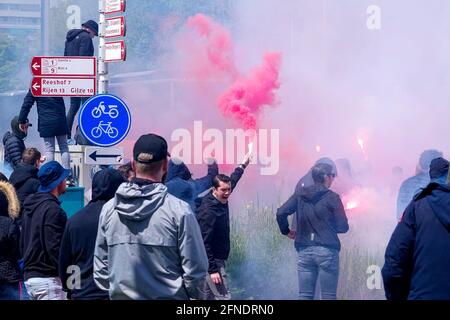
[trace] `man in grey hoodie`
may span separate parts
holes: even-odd
[[[167,172],[168,162],[167,142],[161,137],[150,133],[140,137],[134,145],[132,166],[137,176],[128,183],[122,184],[117,191],[115,197],[104,205],[100,216],[94,256],[94,280],[99,288],[108,291],[111,299],[204,299],[205,278],[208,268],[208,261],[199,226],[189,204],[170,195],[162,182]]]

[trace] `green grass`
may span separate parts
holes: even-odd
[[[231,251],[227,266],[230,282],[230,289],[234,299],[296,299],[298,294],[297,261],[297,254],[294,248],[293,241],[280,234],[275,217],[276,207],[250,203],[238,213],[231,213]],[[366,274],[368,266],[373,265],[383,266],[384,249],[370,250],[366,248],[359,247],[359,243],[364,243],[358,239],[359,234],[350,234],[342,238],[342,249],[340,253],[340,274],[338,290],[338,299],[384,299],[384,290],[380,289],[369,290],[366,283],[370,274]]]

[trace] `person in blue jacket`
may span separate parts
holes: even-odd
[[[450,267],[450,186],[446,181],[449,169],[449,162],[441,157],[431,161],[429,175],[432,182],[410,202],[400,222],[395,229],[385,252],[385,262],[382,273],[387,300],[450,300],[450,278],[448,274]]]
[[[194,212],[196,212],[196,208],[200,205],[202,197],[208,191],[212,188],[212,183],[215,176],[219,174],[217,163],[213,160],[209,162],[207,175],[201,178],[196,179],[192,179],[192,174],[184,163],[180,159],[174,158],[169,161],[167,177],[165,183],[169,193],[178,198],[188,203]]]

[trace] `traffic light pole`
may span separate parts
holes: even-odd
[[[99,0],[99,11],[100,15],[99,22],[99,34],[98,63],[98,94],[104,94],[108,92],[109,77],[108,76],[108,65],[105,61],[105,55],[106,49],[105,42],[106,44],[105,38],[106,24],[105,5],[104,0]]]

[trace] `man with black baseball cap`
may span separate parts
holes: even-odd
[[[140,137],[134,145],[132,167],[136,175],[129,183],[122,183],[112,200],[105,204],[100,216],[94,256],[94,279],[98,287],[109,292],[110,299],[204,299],[205,278],[208,268],[208,261],[199,227],[190,206],[185,202],[169,194],[163,181],[167,171],[169,154],[166,139],[154,134],[147,134]]]

